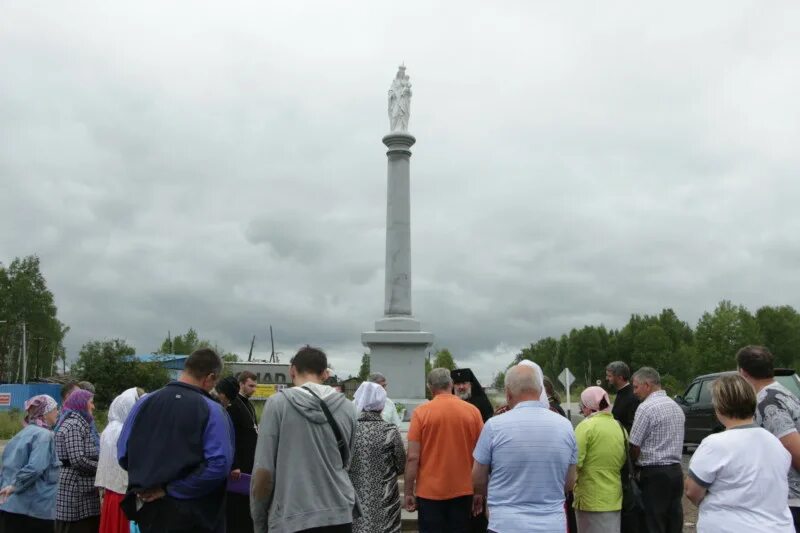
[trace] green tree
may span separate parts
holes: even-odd
[[[592,326],[586,326],[580,330],[574,329],[570,332],[569,339],[568,366],[576,377],[576,382],[581,383],[588,386],[594,384],[595,380],[605,376],[606,358],[599,329]]]
[[[492,387],[500,391],[504,390],[505,384],[505,372],[499,370],[494,376],[492,383]]]
[[[159,362],[142,362],[134,359],[135,349],[119,339],[101,341],[95,340],[84,344],[80,351],[78,359],[72,368],[73,372],[78,379],[92,382],[96,388],[95,403],[102,408],[107,407],[116,395],[131,387],[140,387],[148,391],[156,389],[168,382],[169,378],[168,372]]]
[[[21,378],[21,366],[22,324],[25,323],[27,346],[27,378],[51,375],[55,360],[64,353],[63,341],[69,328],[59,321],[53,293],[48,289],[46,281],[41,271],[40,259],[36,256],[29,256],[24,258],[15,258],[7,268],[0,264],[0,320],[6,321],[0,327],[0,380],[13,381]]]
[[[791,306],[770,307],[766,306],[759,309],[756,313],[756,319],[763,337],[763,343],[775,357],[776,367],[795,367],[800,360],[800,314]]]
[[[695,373],[708,373],[731,369],[735,365],[734,356],[741,347],[751,344],[761,344],[761,335],[758,322],[748,310],[742,306],[735,306],[729,301],[723,299],[712,313],[704,313],[698,323],[695,334],[695,342],[697,353]]]
[[[172,337],[168,334],[155,354],[165,354],[188,355],[200,348],[212,348],[222,357],[224,361],[234,362],[238,361],[238,356],[226,350],[210,340],[200,338],[197,332],[194,328],[190,327],[186,333]]]
[[[663,372],[668,370],[667,368],[672,350],[670,339],[664,329],[659,325],[653,324],[639,331],[634,338],[634,350],[632,358],[632,363],[635,368],[639,368],[645,366],[651,366]]]
[[[364,353],[362,357],[361,363],[357,377],[362,381],[368,380],[370,373],[370,354]]]
[[[520,353],[515,357],[514,364],[526,359],[536,362],[541,367],[544,374],[552,379],[560,373],[563,368],[563,355],[559,347],[559,343],[554,337],[546,337],[527,347],[522,349]]]
[[[446,347],[437,351],[434,357],[433,368],[446,368],[450,370],[453,370],[457,368],[456,364],[452,355]]]

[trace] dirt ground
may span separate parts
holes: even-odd
[[[683,533],[694,533],[696,530],[696,526],[698,511],[697,507],[693,504],[685,497],[683,498],[684,520],[684,524]],[[694,450],[690,450],[690,453],[683,455],[682,462],[682,467],[685,476],[687,474],[689,462],[691,458],[691,452]]]

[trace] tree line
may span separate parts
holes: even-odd
[[[665,387],[671,392],[678,392],[696,375],[735,369],[735,353],[744,345],[757,344],[766,346],[775,355],[777,367],[795,368],[800,361],[800,314],[791,306],[765,306],[752,313],[745,307],[723,299],[712,312],[704,312],[694,329],[671,309],[664,309],[657,315],[632,315],[626,325],[619,329],[608,329],[603,325],[588,325],[557,337],[545,337],[522,349],[510,364],[515,364],[524,359],[532,360],[542,367],[544,374],[555,380],[564,368],[569,368],[576,378],[576,385],[589,386],[600,380],[605,383],[605,367],[610,361],[623,360],[634,370],[643,366],[655,367],[661,374]],[[503,381],[498,374],[495,381]]]
[[[108,406],[115,396],[125,389],[133,387],[141,387],[148,391],[158,389],[169,381],[169,372],[157,361],[170,359],[170,354],[187,355],[200,348],[209,347],[220,353],[226,362],[234,362],[238,360],[237,356],[220,348],[217,344],[201,338],[192,327],[187,332],[173,337],[169,333],[159,348],[151,353],[154,357],[152,361],[141,361],[135,358],[136,350],[123,339],[93,340],[83,344],[76,361],[70,368],[73,378],[92,382],[96,388],[96,402],[101,406]]]

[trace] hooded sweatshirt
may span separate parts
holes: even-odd
[[[269,505],[268,530],[272,533],[291,533],[305,529],[351,523],[356,502],[355,491],[347,473],[353,446],[356,421],[356,408],[344,395],[325,385],[306,383],[326,403],[347,444],[347,452],[344,464],[332,430],[320,406],[319,400],[301,387],[282,390],[268,400],[261,419],[255,457],[254,471],[260,468],[272,473],[273,491]],[[256,507],[260,504],[253,499],[253,515],[256,531],[267,531],[263,510]]]

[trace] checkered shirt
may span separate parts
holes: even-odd
[[[100,515],[100,501],[98,491],[94,485],[98,456],[98,452],[89,423],[78,413],[73,412],[67,415],[55,435],[55,445],[58,458],[64,464],[61,468],[56,496],[56,521],[76,521]]]
[[[637,463],[641,466],[667,465],[680,463],[682,455],[685,416],[682,409],[675,401],[668,397],[665,391],[660,390],[651,393],[639,406],[636,412],[629,439],[631,444],[639,447],[641,452]]]

